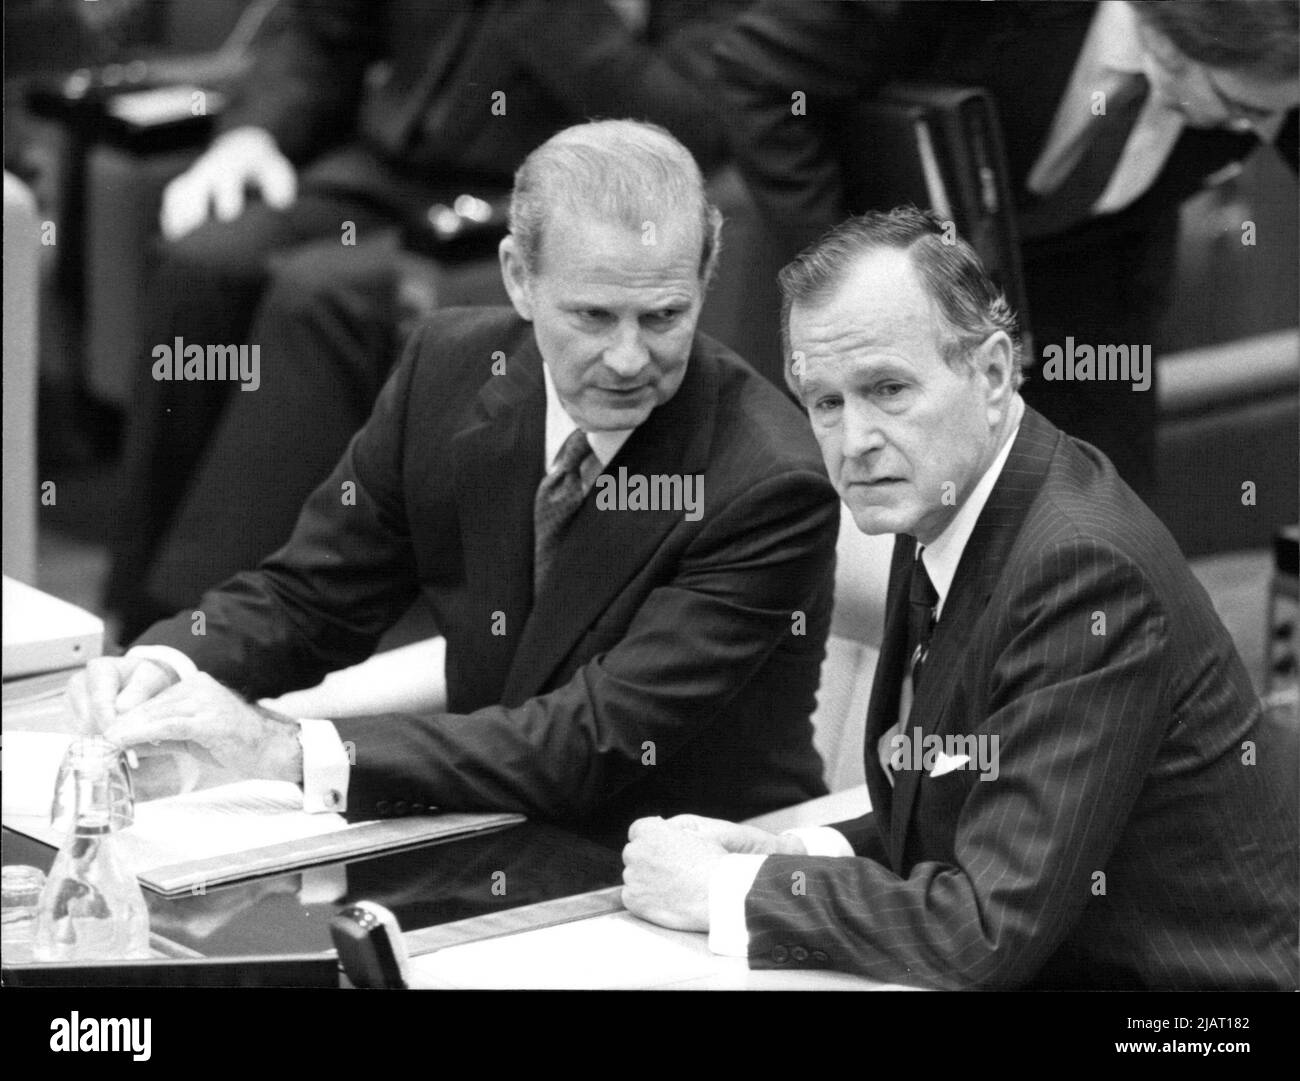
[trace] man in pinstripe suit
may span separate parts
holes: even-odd
[[[885,637],[869,708],[865,761],[873,813],[848,823],[779,835],[694,816],[635,822],[625,854],[625,905],[663,925],[709,931],[713,950],[748,955],[752,968],[829,967],[891,981],[942,987],[1296,988],[1297,984],[1297,828],[1294,787],[1269,768],[1283,751],[1262,741],[1258,703],[1232,643],[1168,533],[1098,451],[1058,430],[1021,400],[1016,320],[967,245],[945,243],[942,223],[911,209],[851,219],[812,246],[781,273],[790,380],[806,407],[832,479],[861,530],[897,533],[887,604]]]

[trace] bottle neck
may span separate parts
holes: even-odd
[[[67,772],[56,793],[53,817],[79,837],[102,837],[128,827],[133,821],[133,795],[130,779],[119,749],[100,739],[88,738],[74,742],[65,761]]]

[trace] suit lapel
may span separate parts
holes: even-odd
[[[451,440],[456,494],[469,596],[483,599],[483,627],[488,627],[497,611],[504,614],[506,634],[488,640],[500,650],[483,650],[475,659],[483,686],[504,686],[519,635],[515,629],[525,627],[531,603],[533,527],[531,510],[534,494],[541,479],[544,452],[545,390],[541,373],[541,361],[532,334],[507,360],[504,374],[491,376],[477,394],[470,423]]]
[[[913,700],[907,726],[909,736],[919,727],[922,739],[929,734],[942,734],[963,721],[973,731],[983,718],[957,718],[951,711],[953,690],[962,672],[961,660],[977,623],[1002,572],[1027,513],[1043,481],[1061,433],[1035,411],[1027,406],[1012,450],[965,547],[930,644],[920,691]],[[907,769],[895,772],[890,829],[890,852],[896,869],[902,869],[906,838],[922,771]]]
[[[511,705],[539,693],[560,663],[638,571],[644,568],[665,535],[684,519],[682,510],[597,509],[597,498],[603,486],[616,481],[622,468],[631,476],[704,474],[718,394],[718,368],[698,339],[682,383],[674,397],[654,410],[605,468],[559,541],[548,581],[529,618],[505,684],[504,702]]]

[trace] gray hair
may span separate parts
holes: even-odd
[[[666,130],[656,125],[630,120],[602,120],[566,128],[532,151],[517,170],[509,210],[510,229],[529,273],[537,272],[544,227],[551,212],[560,205],[586,217],[618,222],[640,232],[649,222],[658,225],[692,207],[698,215],[703,242],[698,275],[706,285],[715,271],[720,246],[721,212],[706,199],[701,171],[691,153]]]
[[[862,256],[874,250],[891,249],[906,251],[942,320],[937,343],[943,360],[954,369],[966,362],[972,350],[998,331],[1008,334],[1013,348],[1013,386],[1018,387],[1023,379],[1021,338],[1016,316],[1003,293],[990,278],[976,252],[935,215],[909,206],[886,212],[870,212],[844,221],[806,248],[778,273],[782,295],[781,330],[786,383],[798,395],[799,387],[793,368],[789,328],[790,312],[795,303],[814,305],[829,298]]]

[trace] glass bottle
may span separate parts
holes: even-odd
[[[38,904],[34,952],[37,961],[70,961],[142,958],[149,957],[149,925],[146,905],[135,875],[123,857],[118,833],[132,823],[134,815],[133,793],[122,750],[100,736],[78,738],[72,742],[60,768],[51,811],[52,825],[66,829],[66,838],[53,863]]]

